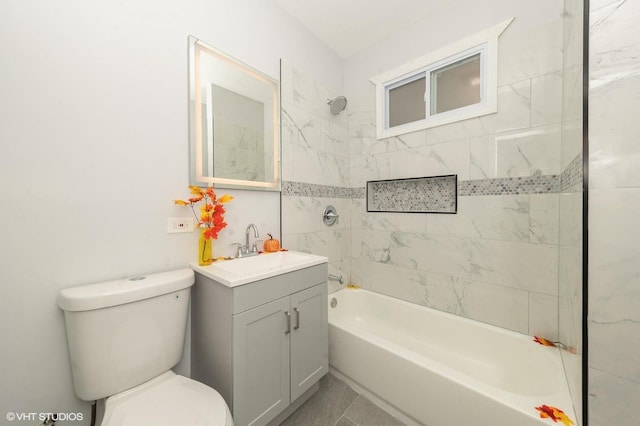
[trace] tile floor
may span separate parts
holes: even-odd
[[[345,383],[330,373],[320,380],[320,389],[296,411],[281,424],[285,426],[400,426],[404,424],[389,414],[362,395],[358,393]]]

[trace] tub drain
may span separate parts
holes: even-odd
[[[335,308],[337,305],[337,300],[336,298],[332,298],[330,304],[331,308]]]

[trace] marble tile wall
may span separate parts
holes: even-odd
[[[592,0],[590,4],[589,117],[589,297],[589,426],[615,425],[620,426],[636,425],[640,416],[640,368],[637,355],[640,351],[640,246],[637,241],[640,234],[640,222],[636,216],[640,205],[640,152],[638,145],[640,130],[635,120],[640,98],[640,46],[638,42],[636,25],[640,17],[640,2],[621,0]]]
[[[535,29],[515,31],[509,27],[500,38],[498,113],[381,140],[375,139],[375,95],[373,87],[362,93],[349,93],[349,131],[351,188],[363,187],[366,181],[452,174],[458,175],[458,213],[449,215],[429,215],[394,213],[366,213],[365,199],[353,198],[351,208],[351,280],[367,288],[407,300],[520,332],[557,338],[560,178],[567,164],[561,164],[562,106],[562,20],[558,18]]]
[[[352,193],[349,184],[349,151],[347,141],[347,114],[332,115],[326,101],[342,94],[319,83],[308,74],[282,60],[281,67],[281,95],[282,111],[281,116],[282,138],[282,189],[281,206],[283,247],[329,257],[329,274],[341,275],[348,281],[350,274],[349,248],[350,200]],[[322,222],[322,212],[327,205],[333,205],[340,216],[338,223],[329,228]],[[330,291],[338,289],[341,285],[332,281],[330,285]]]
[[[548,336],[557,339],[558,224],[557,223],[559,194],[500,196],[472,196],[459,198],[458,213],[454,215],[424,215],[404,213],[367,213],[364,199],[352,200],[351,235],[351,279],[364,287],[417,303],[521,332]]]
[[[348,131],[347,114],[332,115],[326,101],[342,94],[319,83],[307,74],[282,61],[281,68],[281,82],[282,112],[281,116],[282,136],[282,175],[283,181],[299,182],[349,188],[349,149],[346,143]]]

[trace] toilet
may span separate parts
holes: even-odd
[[[194,282],[194,272],[188,268],[161,273],[64,289],[58,294],[58,305],[64,312],[68,344],[75,392],[80,399],[99,402],[101,419],[96,423],[105,426],[144,425],[167,426],[180,424],[198,426],[233,426],[232,416],[226,403],[218,392],[206,385],[170,371],[180,360],[183,353],[191,287]]]

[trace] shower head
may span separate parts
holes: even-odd
[[[346,107],[347,103],[347,101],[346,97],[342,96],[335,97],[337,98],[327,100],[327,103],[330,107],[330,112],[334,115],[336,115],[343,111]]]

